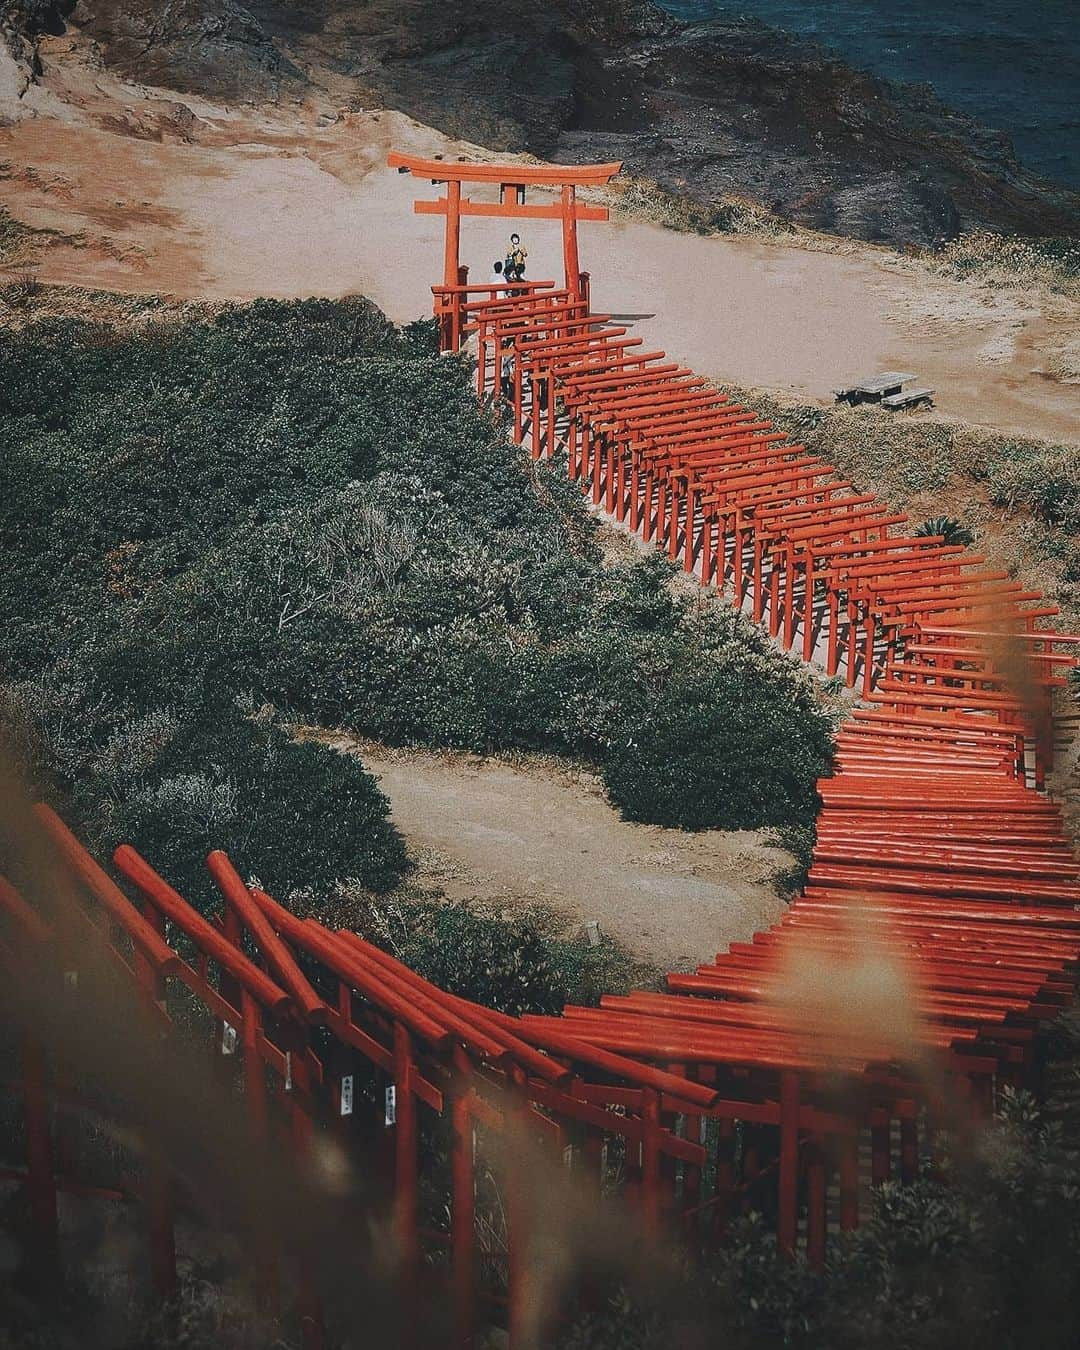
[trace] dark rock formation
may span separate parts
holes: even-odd
[[[131,78],[226,99],[284,97],[317,88],[400,109],[443,130],[492,147],[569,160],[622,157],[630,171],[710,206],[726,194],[749,196],[787,219],[832,232],[896,243],[927,243],[976,226],[1040,235],[1080,232],[1080,197],[1026,172],[1004,137],[947,108],[926,88],[900,85],[856,71],[815,44],[743,18],[683,26],[643,0],[248,0],[246,8],[233,0],[81,0],[73,18],[100,43],[106,62]]]
[[[114,0],[78,0],[71,20],[101,42],[106,64],[133,81],[204,94],[224,101],[263,101],[278,99],[287,85],[302,86],[304,79],[266,32],[251,11],[234,0]]]

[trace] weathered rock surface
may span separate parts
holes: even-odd
[[[726,194],[744,195],[797,223],[865,239],[924,244],[978,226],[1031,234],[1080,233],[1080,197],[1026,172],[1006,138],[951,110],[925,88],[898,85],[854,70],[815,45],[749,19],[682,25],[643,0],[249,0],[81,0],[70,17],[98,42],[107,64],[128,78],[230,101],[299,98],[321,92],[336,100],[395,107],[452,135],[492,147],[569,160],[623,157],[630,171],[710,206]],[[71,4],[8,0],[8,7],[60,16]]]

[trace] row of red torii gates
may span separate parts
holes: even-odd
[[[355,934],[294,916],[215,853],[208,863],[225,905],[219,922],[203,918],[130,847],[117,850],[110,875],[45,807],[28,816],[25,832],[60,859],[65,880],[21,890],[0,878],[0,952],[13,991],[91,989],[94,961],[130,983],[143,1016],[167,1042],[195,1004],[206,1012],[214,1061],[236,1071],[251,1141],[281,1140],[299,1176],[328,1136],[384,1183],[392,1210],[402,1300],[411,1304],[428,1289],[448,1290],[449,1343],[470,1346],[481,1322],[504,1321],[514,1347],[548,1344],[558,1299],[542,1296],[528,1177],[546,1157],[597,1193],[618,1190],[650,1242],[677,1240],[699,1256],[723,1238],[733,1218],[754,1208],[772,1215],[781,1252],[823,1264],[829,1234],[858,1226],[868,1184],[914,1177],[929,1158],[934,1123],[961,1129],[990,1109],[1001,1086],[1037,1080],[1039,1028],[1073,1000],[1080,952],[1080,870],[1056,804],[1040,791],[1052,752],[1051,699],[1076,661],[1078,638],[1051,628],[1056,610],[975,553],[905,531],[906,520],[760,418],[590,307],[577,256],[577,220],[602,218],[603,208],[577,202],[576,189],[605,183],[619,168],[455,164],[393,156],[390,165],[447,185],[447,197],[417,208],[447,215],[446,271],[434,301],[448,351],[474,342],[479,397],[499,400],[503,359],[513,365],[507,411],[514,436],[536,457],[558,457],[594,504],[751,613],[785,647],[821,662],[864,696],[839,733],[835,770],[819,784],[822,806],[809,882],[779,923],[667,982],[666,992],[610,996],[558,1016],[504,1016],[437,989]],[[22,1066],[9,1088],[22,1101],[27,1158],[3,1174],[29,1194],[34,1261],[48,1270],[60,1259],[59,1193],[89,1186],[68,1169],[57,1143],[57,1105],[82,1097],[115,1112],[32,1021],[20,1026]],[[462,215],[562,219],[567,275],[563,281],[471,287],[458,270]],[[100,1194],[144,1203],[154,1285],[164,1297],[175,1287],[177,1220],[197,1197],[136,1101],[122,1118],[142,1131],[148,1159],[139,1182],[98,1184]],[[837,1024],[790,999],[793,975],[809,962],[838,986],[869,957],[902,974],[912,1001],[905,1026]],[[479,1242],[477,1138],[517,1130],[517,1144],[501,1165],[507,1227],[501,1245]],[[310,1250],[286,1265],[309,1348],[323,1344],[323,1282]],[[249,1251],[264,1298],[289,1234],[258,1232]],[[473,202],[460,193],[464,183],[498,185],[500,202]],[[560,190],[558,205],[526,206],[527,187]],[[449,1169],[420,1139],[442,1131]]]

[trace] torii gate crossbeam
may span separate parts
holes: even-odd
[[[421,158],[394,152],[388,156],[388,166],[447,187],[446,195],[434,200],[418,199],[414,204],[415,213],[446,216],[444,267],[444,286],[457,286],[460,282],[460,224],[463,216],[562,220],[565,281],[566,287],[579,299],[582,293],[577,230],[578,221],[607,221],[610,215],[607,208],[577,201],[577,188],[604,186],[622,170],[621,162],[578,166],[470,163]],[[464,184],[500,185],[498,202],[476,202],[461,193]],[[561,190],[559,202],[526,205],[525,194],[529,187]]]

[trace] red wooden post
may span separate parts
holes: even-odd
[[[825,1267],[826,1243],[826,1163],[824,1148],[816,1140],[812,1147],[807,1169],[807,1259],[811,1267],[820,1271]]]
[[[765,598],[763,565],[764,557],[764,541],[759,533],[755,533],[753,543],[752,581],[753,597],[751,614],[754,622],[758,623],[762,622],[765,610]]]
[[[526,1196],[518,1166],[512,1161],[506,1172],[508,1245],[508,1332],[509,1350],[524,1350],[529,1327],[530,1297],[530,1227]],[[528,1147],[526,1125],[529,1109],[526,1074],[518,1065],[511,1069],[510,1109],[507,1122],[520,1133],[515,1145],[525,1155]]]
[[[669,495],[669,505],[670,511],[667,538],[667,545],[668,557],[672,562],[676,559],[678,552],[678,528],[681,508],[685,486],[685,480],[673,480]]]
[[[164,1303],[174,1296],[178,1286],[175,1239],[175,1204],[173,1180],[158,1147],[152,1143],[147,1146],[145,1202],[150,1251],[152,1286],[156,1297]],[[165,994],[163,978],[141,954],[135,959],[138,980],[148,999],[163,1004]],[[148,900],[142,907],[143,915],[161,937],[165,937],[166,927],[164,917]]]
[[[847,688],[854,688],[856,681],[857,651],[858,645],[858,624],[859,608],[857,603],[849,601],[847,608],[848,623],[846,633],[847,657],[846,684]]]
[[[688,574],[693,572],[695,561],[694,550],[696,522],[696,494],[692,486],[688,481],[686,496],[686,512],[684,554],[684,569]]]
[[[24,1037],[21,1048],[23,1091],[23,1106],[27,1155],[27,1190],[29,1203],[30,1237],[28,1265],[35,1279],[45,1285],[56,1276],[59,1262],[57,1196],[54,1172],[44,1054],[40,1045],[30,1037]]]
[[[852,1231],[857,1228],[859,1219],[858,1208],[859,1172],[858,1135],[842,1135],[839,1140],[839,1153],[840,1225],[841,1231]]]
[[[524,398],[522,358],[516,347],[512,349],[514,429],[514,439],[520,443],[523,439],[524,433]]]
[[[575,297],[580,297],[582,276],[580,268],[577,235],[576,188],[574,184],[566,184],[562,190],[562,218],[564,257],[565,285]]]
[[[628,451],[629,459],[628,481],[629,493],[628,511],[631,531],[638,532],[641,523],[640,512],[641,473],[638,456],[635,450],[631,446]]]
[[[778,636],[780,625],[780,584],[782,561],[782,554],[774,552],[771,557],[771,567],[768,585],[768,627],[770,638]]]
[[[307,1057],[308,1049],[307,1036],[299,1033],[294,1040],[295,1048],[291,1051],[292,1099],[290,1106],[290,1132],[298,1168],[304,1171],[310,1169],[314,1124],[311,1116],[313,1079]],[[326,1338],[323,1305],[314,1273],[316,1253],[304,1251],[299,1254],[298,1271],[300,1290],[301,1340],[303,1350],[323,1350]]]
[[[741,608],[743,593],[743,532],[741,520],[737,515],[733,522],[733,584],[734,592],[732,600],[733,607]]]
[[[642,537],[645,542],[649,542],[653,538],[654,528],[653,503],[654,497],[654,475],[650,469],[646,469],[644,475],[642,511]]]
[[[616,447],[615,454],[615,512],[616,518],[620,523],[625,520],[627,512],[626,490],[627,484],[627,461],[628,453],[623,443],[619,442]]]
[[[802,655],[805,662],[809,663],[813,656],[815,632],[815,622],[814,605],[816,589],[815,585],[814,558],[808,549],[805,554],[804,568],[805,572],[803,610],[803,620],[804,626]]]
[[[798,1154],[799,1128],[800,1088],[798,1073],[785,1069],[780,1076],[780,1145],[778,1199],[778,1244],[781,1254],[792,1258],[795,1253],[797,1229],[799,1159]]]
[[[245,1101],[249,1123],[257,1146],[262,1145],[268,1137],[269,1107],[265,1072],[259,1041],[262,1030],[262,1016],[260,1007],[250,993],[245,990],[242,995],[242,1024],[241,1031]],[[276,1306],[278,1292],[276,1273],[275,1254],[260,1231],[256,1244],[255,1259],[256,1296],[261,1307],[270,1308]]]
[[[891,1127],[888,1116],[883,1124],[874,1124],[871,1128],[871,1169],[872,1185],[877,1186],[889,1181],[891,1173]]]
[[[453,295],[453,305],[451,317],[451,350],[456,351],[460,350],[463,324],[463,313],[464,297],[462,293],[455,291]],[[468,282],[468,266],[460,265],[457,269],[456,281],[458,285],[465,286]],[[460,183],[458,187],[460,195]]]
[[[539,394],[541,378],[538,362],[530,362],[530,393],[531,411],[530,415],[531,431],[530,441],[531,457],[535,460],[541,457],[542,449],[540,406],[540,398]]]
[[[444,285],[451,287],[457,285],[460,262],[460,212],[462,183],[458,180],[451,180],[447,185],[447,206],[444,248]]]
[[[826,598],[827,612],[826,616],[827,636],[826,674],[831,677],[836,675],[839,665],[838,640],[839,614],[839,598],[834,587],[826,582]]]
[[[874,612],[868,608],[866,620],[863,676],[862,687],[863,698],[869,697],[872,691],[875,655],[876,623]]]
[[[786,566],[785,574],[787,583],[784,603],[783,644],[785,650],[790,650],[794,642],[796,613],[796,593],[798,581],[798,564],[791,549],[785,552]]]
[[[660,1211],[660,1095],[656,1089],[647,1087],[642,1090],[641,1122],[642,1126],[641,1162],[642,1181],[641,1186],[643,1223],[647,1237],[655,1239],[658,1234]]]
[[[590,481],[593,450],[592,445],[593,434],[591,425],[587,419],[583,419],[580,434],[580,444],[577,478],[587,485]]]
[[[408,1291],[415,1284],[419,1260],[417,1150],[418,1138],[417,1103],[412,1091],[413,1057],[411,1034],[401,1023],[395,1021],[393,1035],[395,1103],[394,1139],[395,1147],[395,1226],[401,1272],[404,1286]]]
[[[452,1183],[451,1210],[451,1245],[455,1341],[462,1350],[472,1344],[475,1332],[475,1205],[473,1158],[473,1125],[469,1099],[472,1069],[468,1056],[459,1046],[452,1051],[455,1078],[451,1108],[451,1161]]]

